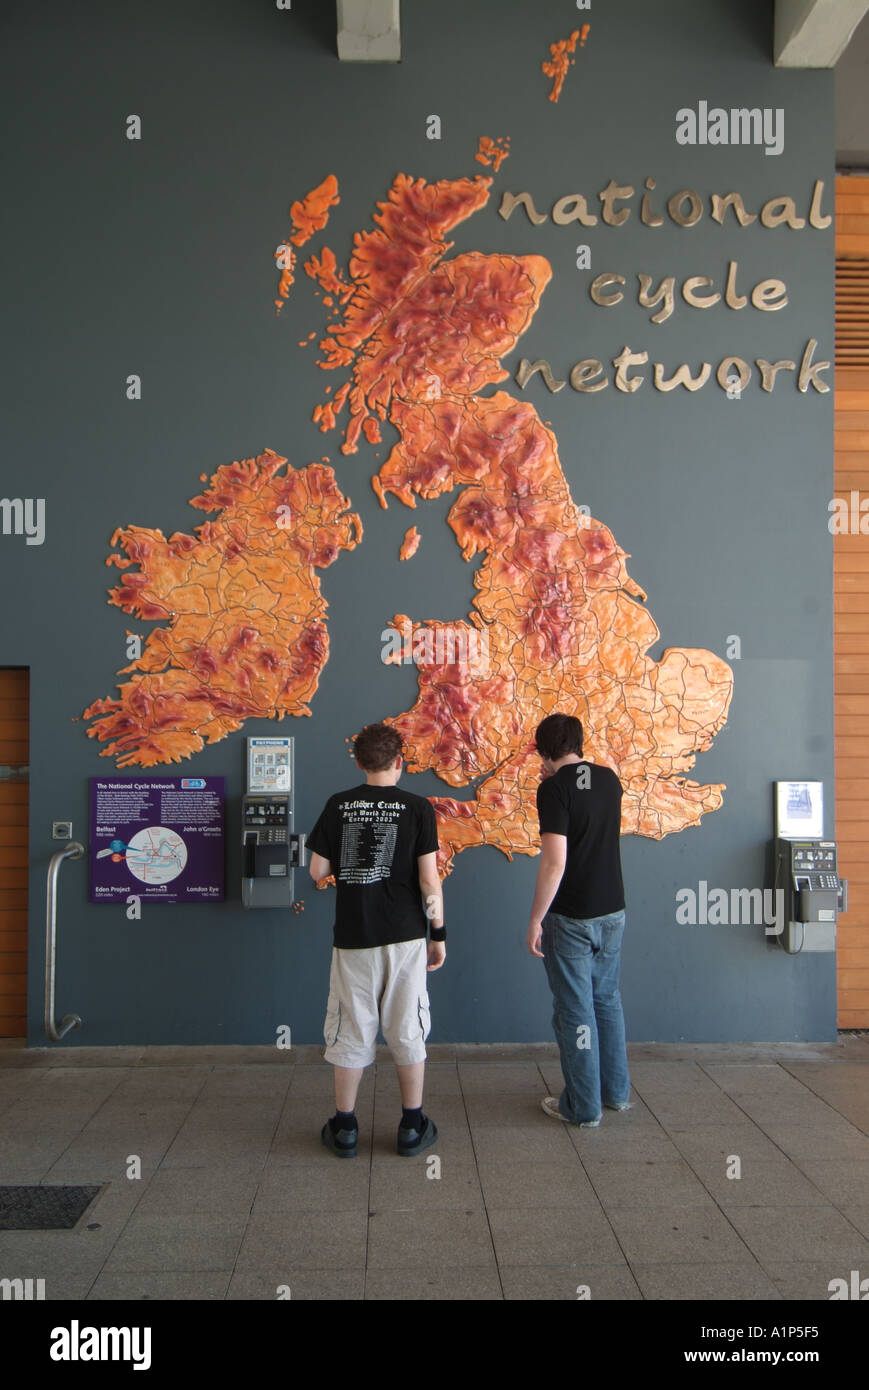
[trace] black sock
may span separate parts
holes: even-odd
[[[353,1132],[358,1130],[358,1122],[354,1111],[348,1112],[342,1112],[336,1109],[335,1117],[330,1118],[329,1122],[333,1135],[337,1134],[341,1130],[349,1131]]]
[[[422,1131],[424,1124],[424,1119],[421,1106],[414,1109],[410,1109],[406,1107],[402,1107],[402,1119],[401,1126],[406,1129],[418,1131]]]

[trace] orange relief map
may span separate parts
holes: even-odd
[[[481,391],[508,378],[501,361],[528,328],[552,273],[543,256],[467,253],[446,260],[448,232],[487,204],[492,179],[481,176],[429,183],[400,174],[374,216],[375,230],[356,234],[346,279],[327,247],[305,267],[341,309],[321,340],[322,369],[347,371],[347,379],[313,413],[323,432],[336,429],[346,406],[342,453],[356,454],[361,437],[375,443],[387,419],[400,437],[372,482],[384,508],[391,494],[407,505],[456,491],[448,521],[465,560],[482,553],[472,610],[465,623],[392,617],[397,645],[426,639],[414,708],[390,719],[404,737],[409,772],[431,769],[452,788],[473,788],[470,798],[432,797],[439,825],[442,871],[448,872],[456,851],[488,843],[508,856],[538,852],[535,793],[542,770],[532,739],[538,720],[555,711],[577,714],[584,726],[586,755],[618,772],[624,788],[622,831],[657,838],[682,830],[721,805],[723,785],[700,785],[684,776],[726,721],[733,676],[725,662],[706,650],[671,648],[657,662],[646,655],[661,636],[610,530],[575,507],[560,464],[556,438],[528,401]],[[219,470],[194,505],[220,513],[191,537],[127,528],[116,535],[128,558],[110,557],[120,568],[140,564],[110,596],[125,611],[163,620],[117,700],[96,701],[85,714],[98,720],[90,730],[123,765],[177,760],[239,728],[244,718],[306,713],[328,652],[323,602],[315,572],[361,539],[361,526],[323,464],[279,475],[283,461],[270,454]]]
[[[131,526],[117,531],[111,541],[126,553],[107,559],[125,573],[108,600],[129,614],[166,623],[149,634],[142,657],[122,670],[135,673],[120,689],[120,698],[96,700],[83,714],[96,720],[88,734],[107,744],[102,756],[116,756],[119,767],[177,762],[240,728],[246,719],[308,714],[329,649],[325,620],[326,606],[315,571],[331,564],[341,550],[353,549],[362,537],[361,523],[337,488],[332,469],[321,464],[281,472],[287,461],[268,449],[259,457],[219,468],[204,491],[190,505],[219,516],[195,529],[193,536],[178,532],[166,539],[160,531]]]

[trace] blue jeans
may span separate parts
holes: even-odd
[[[549,912],[542,921],[542,946],[546,971],[554,1001],[553,1022],[565,1085],[559,1100],[560,1113],[568,1121],[576,1124],[601,1117],[603,1103],[614,1107],[628,1102],[630,1091],[623,1012],[619,987],[621,946],[625,923],[625,910],[602,917],[580,920]]]

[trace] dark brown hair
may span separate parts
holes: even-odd
[[[366,772],[378,772],[387,770],[393,766],[396,758],[403,753],[403,743],[401,737],[393,727],[382,723],[378,723],[365,727],[354,739],[354,755],[357,761]]]
[[[573,716],[561,714],[552,714],[544,719],[537,727],[535,737],[536,748],[540,756],[554,762],[567,754],[576,754],[582,757],[583,732],[580,720]]]

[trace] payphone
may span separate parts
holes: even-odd
[[[823,787],[821,783],[804,783],[776,782],[776,864],[775,887],[782,892],[782,930],[778,936],[779,945],[789,953],[835,950],[837,917],[848,907],[848,883],[838,877],[836,842],[823,839]]]
[[[293,763],[293,742],[291,738],[247,738],[247,792],[242,801],[242,836],[243,856],[242,903],[247,908],[289,907],[294,901],[294,869],[304,865],[305,835],[293,831],[294,774]]]

